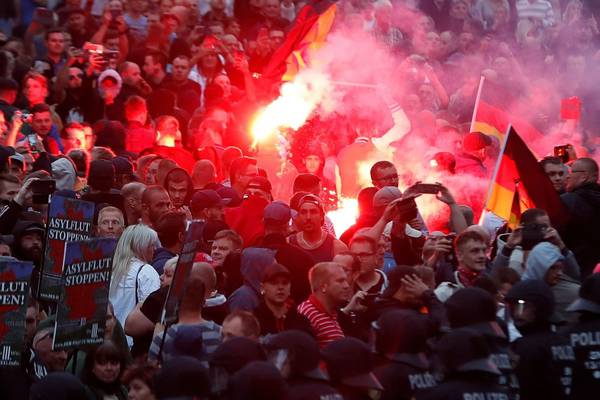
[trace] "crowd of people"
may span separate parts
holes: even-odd
[[[0,2],[0,261],[32,261],[37,278],[43,267],[49,205],[57,195],[95,203],[93,236],[116,239],[103,344],[68,351],[53,349],[55,306],[30,294],[27,302],[25,347],[20,368],[0,368],[0,398],[5,399],[372,399],[594,399],[600,389],[600,192],[598,163],[594,159],[600,121],[596,80],[600,46],[600,1],[580,0],[339,0],[333,29],[358,31],[397,63],[397,76],[386,91],[380,106],[391,114],[388,122],[355,115],[312,115],[304,126],[287,134],[291,148],[286,154],[255,143],[249,128],[257,112],[276,98],[279,87],[262,77],[306,0],[7,0]],[[476,225],[485,193],[468,193],[452,184],[456,179],[489,181],[500,146],[498,139],[469,129],[481,75],[494,104],[505,110],[526,111],[531,123],[548,136],[558,127],[569,134],[572,145],[563,146],[566,156],[546,156],[538,162],[569,214],[569,222],[559,227],[542,208],[527,209],[516,225],[492,232]],[[203,225],[197,252],[179,304],[176,323],[164,326],[162,314],[191,222]],[[342,233],[330,216],[343,198],[357,198],[359,214],[354,224]],[[417,204],[417,196],[437,203],[436,225]],[[559,100],[576,96],[582,107],[566,116]],[[416,143],[427,148],[420,165],[412,165]],[[416,177],[429,174],[443,183],[420,184]],[[366,162],[370,183],[359,177]],[[545,156],[557,144],[548,140]],[[356,59],[356,70],[369,60]]]

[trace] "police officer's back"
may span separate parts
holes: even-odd
[[[573,349],[565,337],[552,331],[552,326],[550,320],[554,310],[554,298],[550,287],[540,280],[527,280],[519,282],[509,290],[505,298],[511,318],[522,336],[513,343],[513,351],[520,357],[515,370],[519,381],[521,400],[537,399],[558,400],[570,399],[573,369],[575,360]]]
[[[516,361],[514,355],[510,350],[507,336],[496,319],[496,301],[492,295],[481,288],[472,287],[460,289],[445,302],[448,320],[452,328],[468,327],[482,334],[490,347],[491,359],[502,374],[499,377],[498,383],[509,391],[512,399],[518,398],[519,388],[518,381],[512,367]]]
[[[576,365],[574,370],[572,392],[574,399],[596,399],[600,394],[600,274],[595,274],[588,277],[583,283],[579,292],[579,298],[566,310],[580,313],[579,321],[572,326],[568,327],[563,331],[573,348],[575,353]]]
[[[290,389],[287,400],[318,400],[322,399],[333,400],[343,400],[343,398],[335,388],[330,385],[327,375],[319,368],[320,356],[319,346],[314,338],[306,333],[298,330],[289,330],[269,337],[264,346],[267,352],[269,359],[282,365],[282,373]]]
[[[480,332],[467,328],[460,328],[452,331],[443,337],[435,346],[435,354],[439,359],[443,369],[444,379],[439,385],[426,391],[417,393],[416,400],[453,400],[476,399],[487,399],[508,400],[508,391],[497,383],[500,372],[491,359],[489,347],[486,340]]]
[[[384,313],[373,325],[375,341],[376,359],[376,366],[374,373],[381,383],[384,389],[380,400],[394,399],[399,400],[413,398],[415,393],[436,386],[437,381],[431,371],[431,364],[426,351],[426,344],[428,328],[428,322],[426,317],[407,310],[394,310]]]

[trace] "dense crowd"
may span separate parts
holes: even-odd
[[[389,82],[347,82],[337,88],[354,101],[365,91],[383,90],[376,108],[388,114],[314,113],[300,129],[287,131],[288,152],[255,140],[250,133],[252,119],[278,95],[279,84],[264,77],[295,19],[307,2],[298,0],[2,0],[0,6],[0,261],[33,261],[32,289],[42,273],[49,207],[55,195],[95,203],[94,236],[116,239],[103,344],[68,351],[53,349],[56,305],[32,295],[27,299],[25,348],[19,368],[0,368],[0,398],[5,399],[394,399],[595,399],[600,391],[600,204],[599,169],[595,159],[600,110],[597,81],[600,52],[600,1],[586,0],[339,0],[332,30],[360,36],[387,54],[396,76]],[[469,130],[481,76],[485,76],[486,99],[505,111],[525,116],[546,137],[538,167],[547,176],[570,217],[561,227],[543,209],[531,208],[493,232],[476,224],[501,144],[497,138]],[[163,325],[163,310],[192,221],[202,225],[198,248],[173,324]],[[342,232],[331,215],[351,197],[358,201],[358,219]],[[561,107],[561,99],[576,97],[581,107],[568,114]],[[368,68],[368,53],[345,70]],[[482,194],[463,183],[486,182]],[[564,154],[549,155],[563,138]],[[419,209],[422,199],[436,206]]]

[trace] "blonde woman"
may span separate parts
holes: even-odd
[[[159,245],[157,233],[146,225],[138,224],[126,228],[118,241],[114,256],[109,298],[114,307],[114,314],[118,321],[124,326],[126,318],[139,302],[143,302],[149,294],[159,289],[160,285],[160,277],[154,268],[148,264],[152,259],[155,248]],[[130,347],[133,343],[131,338],[127,337]]]

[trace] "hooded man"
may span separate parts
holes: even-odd
[[[572,372],[575,365],[575,357],[573,349],[566,338],[552,331],[551,317],[554,311],[554,296],[549,286],[541,280],[525,280],[514,285],[505,296],[510,317],[522,336],[514,342],[512,347],[519,359],[514,371],[518,377],[520,388],[521,400],[546,399],[571,399]]]
[[[545,282],[551,289],[554,295],[555,303],[553,322],[559,323],[566,321],[570,322],[575,320],[575,315],[566,310],[571,303],[576,299],[580,287],[579,274],[579,267],[574,259],[565,257],[558,247],[548,242],[542,242],[535,246],[530,252],[526,262],[526,268],[521,280],[539,280]]]
[[[275,250],[263,248],[246,248],[241,255],[240,271],[244,280],[244,284],[231,294],[228,299],[228,304],[230,311],[241,310],[252,311],[258,307],[260,303],[260,287],[263,276],[263,272],[267,267],[275,262]]]
[[[55,161],[51,163],[52,175],[56,182],[56,190],[73,190],[77,177],[76,171],[72,161],[68,158],[64,157],[60,157]]]

